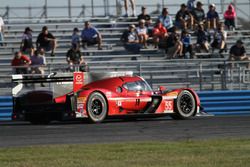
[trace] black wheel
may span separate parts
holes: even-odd
[[[105,119],[108,112],[108,110],[107,103],[105,98],[102,94],[98,92],[94,92],[89,96],[87,104],[87,108],[88,116],[91,121],[92,122],[97,123],[101,122]]]
[[[182,90],[184,91],[180,92],[175,102],[175,114],[171,116],[175,119],[187,119],[195,115],[196,109],[196,102],[195,98],[191,92],[187,90]]]

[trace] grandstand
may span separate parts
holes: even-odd
[[[90,71],[96,72],[100,71],[132,71],[137,75],[143,76],[155,90],[160,84],[170,89],[181,87],[189,87],[198,90],[234,89],[250,89],[250,70],[241,65],[241,62],[232,68],[228,68],[227,64],[232,63],[227,61],[228,57],[228,53],[224,53],[224,59],[215,54],[211,55],[199,53],[195,59],[164,59],[165,54],[164,50],[156,49],[152,46],[147,49],[142,49],[140,54],[135,54],[129,53],[125,50],[120,41],[120,36],[129,24],[136,24],[136,18],[112,18],[104,17],[106,18],[92,18],[91,22],[101,33],[103,37],[103,50],[97,50],[96,47],[90,47],[86,50],[82,50],[85,59],[89,66]],[[2,95],[10,94],[12,69],[9,63],[13,57],[13,53],[19,49],[22,35],[25,27],[29,26],[33,31],[33,41],[35,41],[37,36],[40,32],[42,27],[46,25],[57,39],[58,43],[58,47],[55,53],[56,57],[50,57],[49,52],[46,57],[47,59],[46,74],[57,70],[65,71],[66,61],[66,53],[70,46],[71,36],[73,28],[78,27],[81,31],[84,19],[74,18],[69,19],[57,19],[55,22],[50,19],[39,22],[35,20],[9,20],[5,27],[6,34],[4,43],[5,45],[0,47],[0,87]],[[227,43],[229,48],[234,44],[237,39],[241,38],[247,47],[250,43],[250,30],[238,30],[233,31],[228,31],[228,36]],[[195,35],[191,38],[195,41]],[[155,22],[156,17],[152,18]],[[250,50],[247,51],[250,55]]]

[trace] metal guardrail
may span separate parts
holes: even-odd
[[[35,21],[39,21],[43,19],[42,21],[54,21],[58,18],[68,20],[75,17],[77,18],[102,16],[121,16],[123,8],[123,2],[119,0],[102,0],[104,1],[96,0],[86,0],[82,2],[72,4],[71,1],[73,0],[66,0],[58,5],[51,5],[48,0],[40,0],[39,7],[32,4],[25,6],[25,2],[22,1],[22,6],[12,6],[11,3],[4,3],[9,5],[0,7],[0,10],[4,11],[3,16],[8,20],[15,18],[20,20],[20,18],[29,20],[33,19]],[[160,13],[162,8],[167,6],[170,10],[170,14],[175,14],[179,10],[179,6],[178,2],[161,0],[156,0],[153,2],[149,0],[146,0],[141,3],[136,1],[136,10],[139,11],[141,6],[147,6],[149,12],[156,13]],[[221,1],[215,4],[219,13],[223,13],[226,9],[229,3],[234,2],[237,10],[238,16],[242,16],[245,18],[249,18],[250,12],[245,9],[249,9],[250,3],[248,2],[238,2],[229,0],[227,1]],[[211,2],[210,0],[204,1],[205,3],[204,8],[207,12],[207,7]],[[58,13],[62,13],[59,16]]]
[[[135,61],[127,60],[118,60],[114,61],[110,60],[97,60],[88,62],[89,70],[94,72],[113,71],[133,71],[134,74],[143,76],[150,84],[154,88],[160,85],[165,86],[171,89],[181,87],[190,87],[196,90],[246,90],[250,89],[250,70],[245,67],[246,62],[231,62],[219,59],[214,59],[213,61],[209,59],[192,60],[182,59],[174,60],[139,60]],[[11,89],[11,84],[10,73],[2,74],[1,76],[0,87],[1,95],[5,95],[6,91]],[[48,63],[45,69],[47,74],[53,72],[66,71],[67,67],[67,64]],[[230,68],[233,63],[234,67]]]

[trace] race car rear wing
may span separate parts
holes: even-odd
[[[23,93],[32,90],[50,90],[54,92],[54,86],[61,83],[67,84],[65,83],[73,83],[73,77],[72,73],[65,74],[63,75],[59,75],[55,72],[48,75],[43,76],[41,75],[26,75],[18,74],[12,75],[12,95],[15,96],[21,93]],[[39,84],[37,86],[37,82],[38,83],[48,83],[45,88],[39,87]]]

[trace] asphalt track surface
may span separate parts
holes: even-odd
[[[101,143],[126,142],[151,141],[164,141],[187,140],[193,139],[195,140],[220,138],[224,139],[231,138],[250,138],[250,116],[235,116],[231,117],[227,116],[228,117],[199,117],[189,120],[180,120],[182,121],[173,120],[167,117],[135,120],[124,121],[118,120],[109,120],[100,124],[91,124],[79,121],[71,122],[55,122],[48,125],[32,125],[27,122],[0,122],[0,147],[7,147],[56,144]]]

